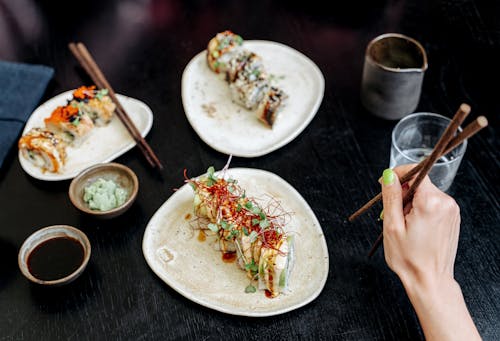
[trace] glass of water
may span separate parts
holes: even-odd
[[[390,162],[390,167],[393,168],[398,165],[416,163],[418,163],[426,157],[431,154],[434,147],[451,120],[444,116],[432,113],[414,113],[400,120],[393,130],[392,135]],[[467,140],[437,161],[431,169],[429,175],[431,180],[437,187],[443,191],[447,191],[453,181],[467,147]],[[459,131],[463,130],[459,127]]]

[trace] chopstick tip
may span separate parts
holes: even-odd
[[[461,111],[466,114],[469,114],[471,110],[471,109],[470,105],[466,104],[467,103],[462,103],[460,106],[460,111]]]
[[[484,116],[479,116],[477,119],[477,123],[478,123],[480,127],[484,128],[484,127],[488,126],[488,121],[486,117]]]

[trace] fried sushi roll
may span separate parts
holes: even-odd
[[[294,250],[293,249],[293,238],[290,236],[280,235],[275,243],[262,248],[259,263],[259,274],[258,278],[259,284],[259,289],[265,290],[272,299],[277,296],[282,292],[286,292],[288,288],[288,282],[293,263]]]
[[[289,277],[293,262],[293,238],[283,231],[283,220],[277,218],[283,214],[273,209],[273,215],[269,215],[259,204],[245,195],[245,190],[238,186],[236,180],[223,178],[215,176],[213,167],[210,167],[205,175],[195,179],[185,179],[194,189],[194,211],[197,217],[209,222],[203,227],[205,223],[201,223],[200,228],[216,238],[215,249],[221,251],[224,257],[236,257],[239,267],[246,272],[248,278],[252,281],[258,281],[259,289],[265,290],[268,297],[273,298],[286,291]]]
[[[95,125],[99,126],[103,126],[110,122],[113,116],[116,106],[108,95],[108,90],[106,89],[96,90],[95,86],[86,87],[85,85],[73,91],[73,100],[69,103],[73,106],[79,108],[79,110],[90,117]]]
[[[260,103],[255,113],[258,119],[263,123],[269,127],[272,128],[277,116],[277,114],[287,96],[283,91],[273,86],[271,86],[267,92],[263,99]]]
[[[39,128],[33,128],[20,138],[18,143],[18,147],[24,157],[30,162],[37,167],[40,167],[43,171],[47,171],[55,173],[59,172],[64,166],[66,158],[65,143],[61,140],[59,136],[49,131],[43,130]]]
[[[240,49],[243,43],[243,39],[239,35],[235,34],[228,30],[218,34],[209,41],[207,48],[207,62],[210,69],[215,72],[224,74],[226,71],[230,61]]]
[[[44,120],[46,127],[48,130],[60,135],[64,141],[75,146],[79,146],[86,138],[94,126],[92,120],[84,113],[77,108],[71,105],[57,107],[50,116]]]

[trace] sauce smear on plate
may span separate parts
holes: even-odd
[[[231,263],[235,261],[237,256],[236,253],[223,253],[222,256],[222,260],[227,263]]]
[[[198,241],[203,242],[206,240],[206,235],[204,231],[203,230],[199,230],[198,239]]]
[[[84,259],[84,251],[80,242],[75,239],[67,237],[56,237],[43,242],[35,248],[28,257],[28,268],[30,273],[35,277],[42,280],[54,280],[66,277],[75,271],[82,263]]]

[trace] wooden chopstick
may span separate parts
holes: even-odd
[[[129,132],[140,147],[141,150],[146,157],[147,158],[152,160],[155,166],[162,170],[163,166],[154,152],[149,145],[144,139],[117,98],[116,94],[91,55],[83,43],[78,43],[77,47],[82,57],[86,60],[89,67],[95,75],[95,79],[101,83],[103,88],[107,88],[110,97],[116,105],[117,109],[117,115],[122,121]]]
[[[470,106],[466,104],[461,104],[458,110],[438,141],[430,155],[424,160],[424,164],[410,187],[403,197],[403,208],[412,200],[416,190],[437,160],[441,157],[447,146],[453,138],[460,125],[465,119],[470,112]],[[376,251],[382,242],[383,238],[383,233],[380,234],[372,246],[367,257],[371,257]]]
[[[96,85],[100,88],[106,88],[97,76],[94,71],[86,61],[75,43],[70,43],[69,46],[70,51],[71,51],[80,64],[85,70],[91,78]],[[153,160],[147,152],[142,143],[137,143],[137,145],[143,154],[146,158],[149,164],[153,167],[155,167],[155,164]],[[124,121],[122,122],[125,126],[129,132],[133,136],[132,132],[128,128],[128,127]],[[117,116],[120,115],[117,109]],[[120,119],[123,116],[119,116]]]
[[[480,116],[468,125],[456,136],[451,140],[445,150],[441,156],[446,155],[466,140],[473,136],[488,125],[488,122],[485,116]],[[366,203],[349,217],[348,219],[351,223],[353,221],[369,209],[376,203],[382,199],[382,194],[380,192]],[[401,177],[400,181],[402,184],[408,181],[416,174],[421,170],[424,164],[425,159],[418,164],[413,168]]]
[[[117,98],[116,94],[102,72],[97,65],[95,61],[83,43],[70,43],[69,48],[81,65],[89,75],[95,84],[100,88],[104,88],[108,89],[108,94],[115,104],[116,106],[116,113],[119,118],[135,141],[137,145],[146,158],[149,164],[153,167],[157,167],[161,170],[163,166],[154,152],[149,145],[144,139]]]

